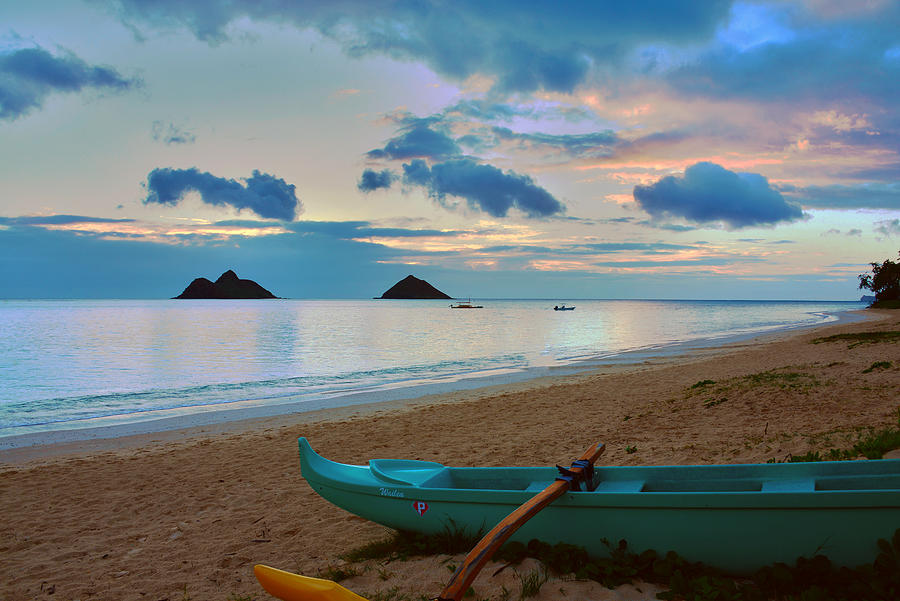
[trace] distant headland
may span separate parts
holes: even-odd
[[[176,299],[259,299],[278,298],[269,291],[254,281],[246,279],[240,279],[233,270],[229,270],[224,273],[214,282],[202,277],[193,280]]]
[[[437,289],[426,281],[409,275],[382,294],[381,299],[451,299],[451,297]]]

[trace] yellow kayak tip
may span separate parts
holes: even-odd
[[[332,581],[300,575],[263,565],[257,563],[254,567],[254,574],[261,585],[269,594],[284,601],[368,601],[364,598]]]

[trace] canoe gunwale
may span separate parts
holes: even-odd
[[[601,483],[595,491],[569,491],[556,501],[554,505],[568,507],[681,509],[685,508],[760,509],[806,510],[820,508],[862,509],[900,506],[900,460],[878,460],[885,469],[873,470],[859,478],[878,479],[880,471],[887,473],[898,487],[838,489],[817,487],[817,481],[846,480],[861,465],[858,461],[824,462],[832,475],[809,476],[810,464],[753,464],[686,466],[595,467],[595,478]],[[554,468],[534,467],[490,468],[448,467],[438,463],[407,460],[370,460],[369,466],[352,466],[331,461],[315,453],[305,438],[300,438],[300,446],[305,468],[303,476],[307,481],[354,494],[414,499],[439,502],[498,505],[520,505],[551,482],[555,472]],[[521,481],[528,481],[531,485],[502,488],[439,486],[431,484],[457,474],[463,482],[477,475],[528,475]],[[702,486],[697,490],[677,490],[677,478],[661,478],[657,476],[678,474],[681,469],[714,476],[705,481],[699,478],[690,479],[691,486]],[[780,476],[771,482],[787,484],[783,488],[766,486],[767,481],[759,476],[734,478],[722,477],[735,471],[758,472],[775,472]],[[414,471],[417,465],[422,468],[417,481],[393,476],[383,468],[392,464]],[[353,480],[345,480],[341,471],[347,468],[356,469]],[[603,478],[607,474],[626,473],[625,477]],[[650,478],[634,478],[641,474],[650,474]],[[806,467],[798,470],[790,466]]]

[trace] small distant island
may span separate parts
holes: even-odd
[[[453,298],[437,289],[426,281],[409,275],[382,294],[381,299],[450,299]]]
[[[229,270],[224,273],[214,282],[202,277],[193,280],[176,299],[260,299],[279,298],[254,281],[246,279],[240,279],[233,270]]]

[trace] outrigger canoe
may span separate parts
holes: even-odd
[[[526,542],[532,539],[577,545],[598,556],[608,555],[607,541],[626,540],[631,551],[675,551],[684,558],[741,575],[776,562],[793,563],[797,558],[825,555],[836,565],[853,567],[873,562],[878,553],[877,539],[890,537],[900,526],[900,460],[857,461],[738,465],[595,467],[593,490],[567,491],[518,529],[511,539]],[[302,476],[321,497],[352,513],[390,528],[436,534],[454,528],[475,533],[488,530],[553,482],[559,474],[554,467],[451,468],[435,462],[398,459],[371,459],[367,465],[351,465],[333,462],[315,453],[305,438],[299,439]]]

